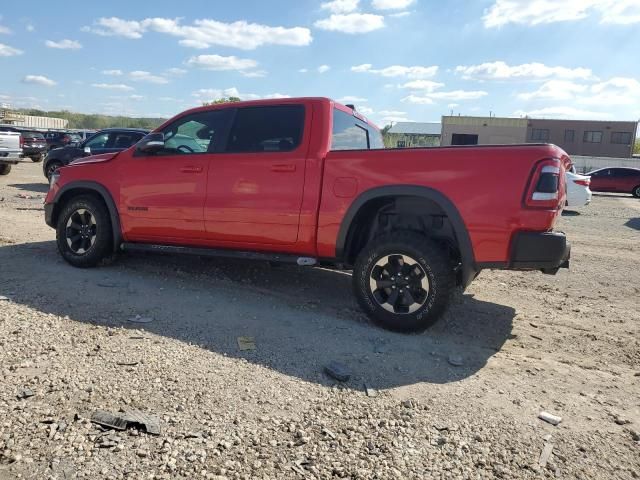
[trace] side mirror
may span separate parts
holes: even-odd
[[[136,147],[137,151],[146,154],[151,154],[156,153],[164,149],[165,147],[164,135],[161,133],[150,133],[144,137],[138,143]]]
[[[86,146],[84,148],[84,153],[88,155],[91,155],[91,148]]]

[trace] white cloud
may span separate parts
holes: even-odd
[[[370,107],[362,106],[364,107],[359,107],[357,108],[357,112],[363,115],[368,116],[372,115],[374,114],[374,110]]]
[[[191,57],[186,63],[190,66],[213,71],[247,71],[255,69],[258,65],[257,61],[250,59],[244,59],[233,56],[222,56],[214,54],[210,55],[200,55]]]
[[[457,66],[454,71],[465,79],[484,80],[536,80],[549,78],[570,79],[587,79],[593,76],[592,70],[585,68],[551,67],[541,63],[531,63],[511,66],[503,61],[497,61],[471,66]]]
[[[573,107],[563,106],[557,107],[547,107],[539,109],[526,111],[522,110],[515,111],[513,115],[522,117],[526,116],[534,118],[555,118],[578,119],[592,119],[596,120],[601,119],[608,119],[613,118],[611,114],[604,112],[600,112],[584,110]]]
[[[141,100],[145,98],[144,96],[140,95],[132,94],[134,95],[130,95],[128,98],[132,100],[137,101]]]
[[[140,39],[146,28],[142,22],[134,21],[129,21],[115,17],[104,18],[104,17],[97,20],[92,27],[87,26],[82,28],[83,31],[93,33],[104,36],[119,36],[132,39]]]
[[[0,57],[5,57],[21,55],[23,52],[22,50],[0,43]]]
[[[300,73],[308,73],[308,69],[306,68],[302,68],[297,71]]]
[[[536,91],[518,94],[518,98],[525,101],[548,100],[572,100],[574,104],[598,106],[604,105],[613,106],[626,106],[640,103],[640,81],[634,78],[614,77],[614,78],[589,85],[557,80],[548,81]]]
[[[130,91],[134,90],[134,88],[125,84],[119,84],[99,83],[95,83],[91,85],[93,86],[92,87],[103,89],[114,90],[126,91]]]
[[[385,124],[401,122],[407,122],[411,121],[410,119],[405,116],[386,116],[382,118],[382,119]]]
[[[25,27],[26,31],[29,32],[34,32],[35,30],[35,26],[32,24],[27,24]]]
[[[170,82],[167,79],[161,76],[151,74],[150,72],[144,71],[133,71],[128,74],[132,81],[136,81],[157,84],[166,84]]]
[[[328,65],[325,64],[320,66],[317,69],[318,73],[320,73],[322,74],[327,72],[332,68]]]
[[[455,108],[459,106],[459,104],[455,103],[451,103],[446,106],[449,108]]]
[[[380,75],[384,77],[398,77],[402,76],[415,79],[431,78],[437,74],[438,70],[438,66],[431,66],[427,67],[421,66],[404,66],[396,65],[387,67],[380,69],[374,69],[371,64],[363,64],[361,65],[351,67],[351,71],[361,73],[368,73]]]
[[[24,83],[33,84],[50,87],[57,85],[57,82],[45,76],[39,75],[26,75],[22,81]]]
[[[337,101],[344,104],[347,103],[364,103],[368,101],[366,98],[354,96],[342,96],[344,97],[338,99]]]
[[[476,100],[488,95],[488,92],[482,91],[475,91],[456,90],[452,91],[436,92],[421,95],[412,94],[402,99],[402,102],[423,105],[429,105],[434,103],[439,100],[455,101],[472,100]]]
[[[252,71],[240,71],[241,75],[247,78],[262,78],[267,76],[268,72],[264,70],[256,70]]]
[[[401,88],[430,93],[436,90],[445,86],[445,84],[428,80],[414,80],[398,86]]]
[[[0,34],[10,34],[13,32],[9,28],[2,25],[0,25]]]
[[[383,110],[378,112],[378,114],[384,116],[384,117],[395,116],[393,117],[406,116],[408,112],[401,111],[397,111]]]
[[[388,16],[396,18],[400,18],[405,17],[411,15],[411,12],[407,11],[403,11],[405,12],[400,12],[389,14]]]
[[[519,94],[517,98],[527,101],[539,99],[566,100],[573,98],[575,94],[585,92],[588,88],[587,86],[564,80],[550,80],[541,85],[540,88],[533,92]]]
[[[640,2],[636,0],[495,0],[494,4],[486,10],[483,17],[484,27],[489,28],[501,27],[510,23],[527,25],[531,26],[536,25],[580,20],[590,16],[598,16],[601,23],[618,24],[630,24],[640,22]]]
[[[314,24],[317,28],[330,31],[336,31],[349,34],[355,34],[366,33],[380,29],[384,27],[384,17],[380,15],[361,13],[352,13],[348,14],[333,14],[328,18],[316,21]]]
[[[123,71],[118,69],[113,69],[111,70],[103,70],[101,73],[104,75],[116,76],[120,76],[123,75]]]
[[[235,87],[224,89],[199,89],[191,95],[201,101],[210,101],[225,97],[237,97],[243,100],[274,99],[277,98],[289,98],[289,95],[277,93],[262,95],[251,93],[242,93]]]
[[[175,68],[170,68],[166,70],[166,74],[173,76],[181,76],[186,74],[187,72],[187,70],[181,68],[177,68],[173,67]]]
[[[359,0],[332,0],[334,1],[326,2],[321,4],[321,8],[329,11],[336,14],[347,13],[355,11],[358,8]]]
[[[243,21],[227,23],[209,19],[196,20],[190,25],[182,25],[180,19],[158,18],[149,18],[139,21],[122,19],[115,17],[97,19],[92,27],[84,27],[83,30],[106,36],[119,36],[135,39],[141,38],[145,32],[150,31],[167,34],[182,39],[178,42],[184,46],[202,49],[217,45],[251,50],[263,45],[307,46],[313,41],[309,28],[297,27],[275,27]]]
[[[82,45],[77,41],[68,39],[64,39],[58,42],[50,40],[46,40],[45,43],[46,47],[56,49],[63,49],[74,50],[81,49]]]
[[[372,3],[373,8],[380,10],[400,10],[405,9],[414,4],[416,0],[373,0]]]

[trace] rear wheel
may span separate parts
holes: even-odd
[[[8,175],[10,172],[12,168],[13,167],[9,164],[0,164],[0,175]]]
[[[41,155],[38,155],[30,157],[32,161],[32,162],[37,163],[41,162],[43,160],[43,156]]]
[[[371,319],[385,328],[398,331],[411,332],[424,330],[436,322],[449,304],[450,297],[455,288],[455,277],[446,252],[435,243],[423,236],[412,232],[399,232],[382,236],[375,239],[361,252],[356,261],[353,278],[356,297],[360,305]]]
[[[640,198],[640,185],[639,185],[635,187],[632,192],[632,195],[637,198]]]
[[[112,254],[112,227],[107,209],[103,202],[94,196],[79,196],[70,200],[63,208],[58,218],[56,233],[58,249],[65,260],[73,266],[84,268],[96,266]]]

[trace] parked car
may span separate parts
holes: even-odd
[[[609,192],[630,193],[640,199],[640,169],[632,168],[615,167],[613,168],[606,168],[595,170],[587,174],[591,177],[591,190],[597,192]]]
[[[66,146],[72,143],[78,143],[82,141],[81,137],[75,133],[60,131],[51,131],[44,134],[49,150]]]
[[[231,256],[288,262],[311,267],[319,262],[340,264],[353,269],[353,289],[362,308],[372,319],[387,328],[404,331],[423,330],[435,322],[444,311],[456,286],[464,288],[484,269],[537,270],[552,274],[568,266],[570,247],[564,234],[552,230],[566,202],[565,172],[572,163],[564,151],[553,145],[486,146],[385,150],[380,130],[352,109],[325,98],[295,98],[212,105],[189,110],[168,121],[133,147],[117,154],[101,154],[77,160],[53,174],[44,207],[46,223],[56,230],[57,246],[64,260],[77,267],[93,267],[118,251],[149,251]]]
[[[43,173],[49,179],[52,173],[61,167],[68,164],[78,158],[97,154],[118,152],[128,148],[143,138],[150,131],[142,129],[113,128],[101,130],[83,142],[74,143],[62,148],[51,150],[47,155],[43,164]]]
[[[592,197],[592,193],[589,188],[590,182],[590,176],[581,175],[569,171],[565,173],[567,188],[567,206],[575,208],[588,205],[591,201]]]
[[[20,133],[11,131],[2,130],[0,133],[0,175],[8,175],[12,169],[12,165],[17,164],[23,156],[22,143],[22,137]]]

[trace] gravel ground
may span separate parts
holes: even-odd
[[[73,269],[57,255],[53,232],[43,222],[42,200],[47,189],[39,164],[22,164],[0,180],[0,296],[0,347],[0,479],[117,479],[190,478],[241,479],[453,479],[526,478],[632,479],[640,477],[640,201],[627,196],[599,195],[580,214],[568,212],[560,222],[573,244],[572,268],[553,277],[536,273],[484,272],[437,325],[423,335],[397,335],[370,325],[352,298],[349,273],[225,260],[154,256],[123,256],[110,266],[91,270]],[[141,427],[120,431],[104,429],[89,421],[96,410],[116,412],[133,408],[160,418],[161,435],[149,435]],[[322,372],[332,360],[346,365],[352,377],[342,384]],[[537,419],[542,410],[564,418],[557,427]],[[255,350],[240,350],[237,337],[253,337]],[[552,447],[544,467],[540,455]]]

